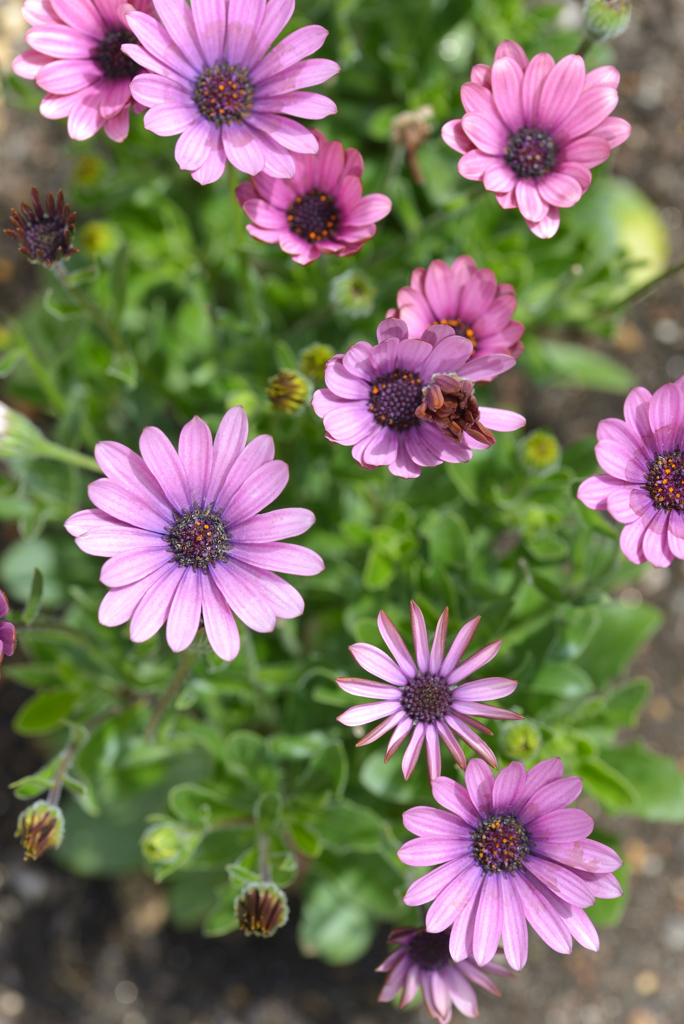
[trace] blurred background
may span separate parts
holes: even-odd
[[[316,1024],[370,1024],[403,1020],[425,1024],[431,1019],[423,1009],[404,1014],[375,1002],[380,984],[373,967],[384,958],[386,930],[381,929],[372,953],[353,967],[333,968],[300,957],[294,942],[294,920],[267,943],[237,933],[215,941],[171,929],[164,892],[143,875],[108,884],[66,875],[48,862],[26,866],[12,837],[19,808],[6,789],[9,782],[34,770],[41,761],[29,742],[13,736],[8,724],[26,693],[7,682],[0,691],[0,1024]],[[623,838],[625,855],[633,872],[631,903],[619,930],[604,930],[598,955],[577,947],[569,957],[553,953],[533,935],[528,966],[520,977],[502,981],[502,999],[481,995],[480,1018],[492,1024],[611,1024],[678,1024],[684,1017],[684,836],[680,827],[648,824],[627,818],[603,820],[599,806],[585,798],[586,809]],[[684,60],[684,0],[648,0],[636,4],[630,31],[614,44],[622,79],[619,113],[633,124],[631,139],[617,151],[615,171],[636,182],[654,201],[671,239],[673,263],[684,259]],[[684,759],[684,567],[678,562],[669,570],[650,570],[619,597],[633,608],[646,598],[667,611],[666,626],[633,668],[653,681],[654,691],[638,732],[657,750]],[[41,192],[67,186],[76,145],[68,143],[64,122],[49,122],[0,98],[0,220],[24,199],[34,183]],[[677,275],[631,309],[614,336],[614,352],[650,390],[684,374],[684,275]],[[620,399],[594,391],[538,389],[513,372],[502,382],[514,403],[522,405],[532,425],[550,426],[566,444],[593,432],[599,418],[620,413]],[[4,235],[0,244],[0,307],[5,314],[17,311],[36,286],[36,277]],[[0,0],[0,68],[7,74],[13,54],[24,47],[20,0]],[[567,1],[556,16],[568,30],[581,24],[581,4]]]

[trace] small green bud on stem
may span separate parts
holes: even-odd
[[[24,850],[24,860],[37,860],[51,849],[58,849],[62,843],[65,831],[65,825],[63,812],[59,807],[44,800],[38,800],[20,813],[14,838],[19,838]]]

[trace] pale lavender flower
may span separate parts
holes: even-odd
[[[441,864],[410,885],[404,900],[410,907],[432,902],[426,916],[427,931],[438,933],[452,927],[448,951],[457,963],[471,956],[481,966],[490,962],[502,940],[507,962],[519,971],[527,960],[528,941],[527,922],[556,952],[571,953],[573,937],[584,947],[596,951],[600,947],[597,931],[583,908],[593,905],[596,898],[616,898],[622,891],[613,873],[623,862],[607,845],[588,838],[595,822],[584,810],[566,807],[582,792],[581,778],[562,778],[563,767],[559,757],[541,762],[528,771],[518,762],[512,762],[495,776],[483,760],[472,758],[465,769],[465,787],[450,778],[440,777],[432,782],[433,797],[446,811],[423,806],[404,812],[404,826],[419,837],[404,844],[397,853],[404,864],[423,866]]]
[[[492,67],[480,63],[472,69],[471,80],[461,88],[461,98],[466,114],[443,125],[442,137],[446,144],[463,155],[457,166],[462,177],[482,182],[487,190],[493,191],[503,209],[519,208],[530,230],[540,238],[550,238],[558,231],[561,209],[575,205],[592,183],[591,169],[605,161],[613,148],[625,141],[631,131],[628,121],[611,115],[618,101],[619,72],[612,66],[601,66],[587,73],[583,57],[571,54],[556,62],[549,53],[539,53],[529,60],[519,43],[508,40],[498,46]]]
[[[250,628],[262,633],[273,631],[277,618],[289,619],[301,615],[305,605],[298,590],[275,574],[316,575],[325,567],[319,555],[305,547],[280,541],[304,532],[315,522],[312,512],[299,507],[261,513],[285,488],[289,474],[287,464],[274,458],[273,438],[262,434],[247,444],[248,423],[243,408],[233,408],[224,415],[213,443],[210,429],[197,415],[181,429],[178,453],[161,429],[147,426],[140,437],[141,456],[115,441],[99,442],[94,454],[106,477],[89,484],[88,494],[96,508],[73,514],[65,524],[83,552],[108,557],[100,574],[101,582],[111,588],[100,605],[99,620],[105,626],[119,626],[130,619],[130,637],[137,643],[151,638],[166,621],[166,639],[173,652],[189,647],[202,621],[210,644],[218,656],[230,662],[239,652],[240,640],[233,612]]]
[[[410,338],[407,325],[400,319],[386,319],[377,328],[378,345],[362,341],[355,344],[343,355],[336,355],[327,363],[325,379],[327,387],[316,391],[311,404],[323,421],[329,441],[352,446],[352,457],[367,469],[386,464],[393,476],[418,477],[423,467],[470,461],[474,449],[485,449],[495,442],[490,430],[512,431],[524,425],[525,419],[515,412],[477,405],[473,382],[489,380],[512,367],[516,361],[508,355],[493,353],[472,358],[473,344],[446,325],[431,326],[419,339]],[[458,392],[438,406],[444,396],[437,394],[434,386],[455,387]]]
[[[576,496],[589,508],[607,511],[620,523],[625,524],[620,537],[620,546],[626,558],[637,564],[647,561],[658,567],[668,567],[675,558],[684,559],[684,376],[657,389],[653,394],[643,387],[637,387],[630,392],[624,404],[624,419],[611,418],[600,421],[597,430],[596,457],[605,474],[590,477],[580,485]]]
[[[381,683],[359,678],[340,678],[335,681],[348,693],[374,699],[374,702],[354,706],[337,718],[345,725],[356,726],[384,719],[358,742],[357,746],[367,745],[391,730],[386,756],[387,761],[410,735],[402,763],[403,777],[408,778],[416,766],[422,748],[425,743],[429,778],[435,780],[441,773],[441,739],[460,767],[465,767],[466,760],[457,736],[493,765],[497,763],[493,752],[474,730],[492,735],[474,716],[496,719],[520,719],[520,714],[481,702],[507,696],[515,690],[518,682],[497,676],[467,681],[468,677],[491,661],[501,648],[501,641],[494,641],[461,662],[481,619],[472,619],[461,628],[445,656],[445,648],[448,625],[448,608],[440,616],[431,648],[423,614],[418,606],[411,601],[411,621],[415,652],[415,661],[390,618],[382,610],[378,617],[378,628],[393,658],[367,642],[351,645],[350,651],[361,667],[385,681]]]
[[[294,155],[296,170],[291,182],[275,179],[264,172],[237,186],[236,197],[253,224],[247,224],[247,231],[254,237],[269,243],[276,243],[299,264],[308,264],[323,254],[330,253],[341,257],[355,254],[376,232],[376,222],[389,214],[392,204],[390,198],[380,193],[362,194],[363,159],[357,149],[345,149],[339,141],[328,142],[323,133],[314,129],[313,133],[320,144],[316,155]]]
[[[145,14],[129,13],[128,24],[141,45],[124,45],[123,50],[148,72],[138,75],[131,88],[135,100],[151,109],[145,114],[144,125],[159,136],[180,135],[175,150],[177,163],[203,185],[220,179],[227,161],[250,176],[263,172],[277,178],[292,178],[296,168],[292,153],[311,154],[318,151],[318,141],[311,131],[290,116],[318,119],[336,113],[336,105],[324,95],[303,91],[306,87],[323,83],[339,71],[339,64],[327,59],[303,60],[320,48],[329,32],[316,24],[297,29],[270,49],[294,13],[295,0],[190,0],[156,0],[157,20]]]
[[[376,972],[387,972],[387,978],[378,998],[378,1002],[389,1002],[401,991],[400,1009],[409,1006],[420,988],[428,1013],[441,1024],[450,1024],[453,1006],[466,1017],[474,1018],[479,1015],[478,1000],[473,984],[497,996],[502,994],[487,975],[469,958],[456,964],[449,955],[449,932],[434,934],[425,930],[406,927],[392,930],[387,942],[398,944],[399,948],[393,952],[376,968]],[[492,974],[509,977],[515,973],[504,966],[493,962],[486,965],[485,970]]]
[[[0,622],[0,662],[6,657],[12,656],[16,650],[17,638],[15,625],[8,621]],[[7,614],[9,610],[9,605],[5,593],[0,590],[0,618],[4,618]]]
[[[498,283],[494,272],[486,267],[478,269],[473,257],[461,254],[450,265],[440,259],[433,260],[426,269],[419,267],[411,271],[410,286],[402,287],[397,294],[397,308],[388,310],[387,317],[400,317],[407,325],[411,336],[420,337],[430,325],[446,324],[454,328],[455,332],[472,342],[475,357],[491,353],[502,353],[516,358],[524,351],[521,339],[524,329],[523,324],[512,319],[516,306],[515,288],[511,284]]]

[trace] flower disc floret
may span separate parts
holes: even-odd
[[[612,66],[602,66],[587,72],[582,56],[570,54],[556,63],[549,53],[537,53],[530,61],[518,43],[508,40],[498,46],[492,67],[480,63],[471,69],[471,80],[460,89],[465,116],[448,122],[442,129],[442,138],[449,147],[462,154],[457,167],[464,178],[482,182],[504,209],[518,208],[532,232],[542,238],[550,238],[559,230],[560,209],[574,206],[591,185],[591,169],[605,161],[613,148],[625,141],[631,130],[627,121],[611,115],[618,101],[619,72]]]
[[[397,307],[387,311],[387,317],[399,317],[407,324],[411,337],[421,337],[428,328],[443,325],[452,327],[456,334],[466,338],[473,346],[473,358],[495,353],[504,354],[516,358],[524,351],[521,339],[524,329],[523,324],[512,319],[516,306],[515,290],[512,285],[498,282],[493,271],[487,268],[478,268],[471,256],[461,255],[450,264],[440,259],[433,260],[426,269],[419,267],[412,271],[409,285],[399,289],[396,298]]]
[[[119,29],[108,32],[105,37],[98,42],[94,60],[102,70],[105,78],[114,79],[131,78],[142,70],[121,48],[124,43],[136,43],[136,37],[128,29]]]
[[[684,559],[684,376],[664,386],[652,393],[642,387],[632,389],[624,403],[624,419],[610,418],[600,422],[597,429],[596,457],[604,473],[589,478],[580,485],[576,496],[589,508],[609,512],[623,527],[620,537],[620,547],[627,558],[638,565],[646,561],[658,567],[668,567],[675,558]]]
[[[251,222],[246,228],[253,237],[268,243],[276,243],[299,264],[308,264],[324,254],[334,254],[341,257],[355,254],[376,232],[376,222],[389,215],[392,204],[388,197],[380,193],[362,194],[363,159],[356,149],[345,149],[339,141],[328,142],[323,133],[314,129],[312,134],[318,146],[316,155],[293,155],[294,176],[291,181],[276,181],[267,173],[257,174],[237,187],[236,195]]]
[[[233,122],[242,122],[251,111],[253,100],[253,88],[250,82],[247,68],[243,66],[234,66],[223,60],[205,69],[197,79],[192,98],[202,116],[216,126]]]
[[[472,956],[479,966],[490,962],[501,942],[508,963],[517,971],[525,965],[528,949],[527,923],[557,952],[571,953],[573,939],[591,950],[599,949],[598,933],[585,911],[598,897],[605,899],[621,896],[621,888],[613,874],[622,861],[610,847],[589,838],[595,822],[584,810],[568,807],[582,792],[581,778],[562,778],[563,763],[558,758],[542,761],[529,770],[514,760],[494,777],[491,767],[478,757],[470,759],[465,769],[465,787],[447,776],[432,779],[432,793],[441,808],[415,807],[403,814],[404,826],[418,837],[405,843],[397,853],[403,863],[413,866],[441,865],[411,883],[403,900],[411,907],[431,903],[425,918],[427,931],[439,934],[450,928],[449,953],[457,964]]]
[[[500,650],[501,641],[495,642],[462,660],[479,623],[479,617],[461,627],[447,653],[448,608],[440,616],[431,647],[424,617],[416,603],[411,601],[411,621],[416,658],[411,654],[395,626],[383,611],[378,616],[379,630],[392,656],[369,644],[355,644],[349,649],[360,666],[382,679],[382,683],[360,678],[341,678],[336,681],[345,692],[377,700],[350,708],[337,719],[346,725],[357,726],[380,720],[356,745],[364,746],[391,731],[386,754],[387,761],[408,738],[408,743],[402,762],[403,777],[408,778],[416,767],[423,745],[426,750],[429,777],[434,780],[441,771],[441,741],[462,768],[467,763],[460,741],[464,741],[491,764],[496,765],[495,755],[477,732],[492,733],[474,717],[518,720],[521,716],[506,709],[482,702],[507,696],[517,687],[517,681],[495,677],[467,681],[470,675],[490,662]]]
[[[203,623],[210,646],[226,662],[234,659],[241,648],[235,614],[250,628],[262,633],[274,630],[277,620],[300,616],[305,605],[298,591],[277,574],[316,575],[325,567],[319,555],[303,546],[281,542],[306,531],[315,520],[307,509],[288,508],[262,513],[262,509],[278,497],[288,482],[288,466],[274,457],[273,438],[263,434],[247,444],[248,424],[244,410],[235,406],[224,415],[214,439],[207,425],[197,416],[181,430],[178,451],[157,427],[147,427],[140,437],[140,455],[113,441],[96,444],[95,456],[106,477],[89,485],[89,496],[96,508],[75,513],[65,524],[83,552],[107,557],[99,578],[109,589],[100,606],[99,621],[105,626],[119,626],[130,620],[130,638],[135,642],[147,641],[166,622],[166,639],[173,652],[187,649]]]
[[[420,969],[428,971],[440,970],[450,961],[449,950],[449,939],[448,932],[437,934],[430,933],[424,930],[417,930],[409,942],[408,951],[410,958]]]
[[[418,424],[415,411],[423,399],[423,382],[417,374],[403,369],[398,369],[372,382],[368,404],[368,408],[377,423],[399,432],[404,431]]]

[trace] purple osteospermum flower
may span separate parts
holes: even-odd
[[[303,546],[279,543],[304,532],[315,522],[312,512],[298,507],[257,514],[280,494],[289,479],[288,465],[274,458],[273,438],[262,434],[246,445],[248,421],[240,406],[225,413],[213,442],[210,428],[197,416],[181,430],[178,453],[160,429],[147,426],[139,439],[142,458],[120,443],[109,441],[96,444],[95,455],[106,477],[89,484],[89,498],[98,508],[75,513],[65,524],[80,548],[90,554],[108,556],[99,579],[111,588],[100,605],[99,622],[116,627],[131,619],[130,638],[139,643],[154,635],[166,620],[166,640],[173,651],[185,650],[195,637],[202,617],[210,645],[227,662],[236,657],[240,644],[233,612],[249,627],[259,632],[273,631],[277,617],[286,619],[300,616],[305,605],[298,591],[274,572],[313,576],[325,568],[320,556]]]
[[[537,237],[550,238],[559,230],[559,208],[574,206],[591,184],[591,168],[606,161],[612,149],[626,140],[632,128],[623,118],[610,116],[618,101],[619,72],[612,66],[602,66],[587,73],[582,57],[570,54],[556,63],[548,53],[539,53],[529,61],[522,48],[516,42],[504,41],[496,50],[493,66],[477,65],[471,71],[471,81],[462,87],[461,99],[466,111],[463,118],[450,121],[442,127],[442,138],[450,147],[463,155],[457,167],[464,178],[483,182],[486,189],[494,192],[503,209],[519,208],[528,226]]]
[[[620,548],[629,560],[638,564],[648,561],[659,568],[669,566],[675,558],[684,559],[684,376],[651,393],[642,386],[630,391],[624,405],[625,420],[610,418],[600,422],[597,429],[596,457],[605,474],[590,477],[580,485],[576,496],[589,508],[608,511],[619,522],[625,525],[620,537]]]
[[[328,142],[321,131],[313,130],[320,146],[316,155],[294,155],[296,170],[291,182],[275,179],[263,172],[237,186],[236,195],[246,213],[254,223],[247,225],[247,231],[254,237],[269,243],[276,243],[299,264],[308,264],[326,252],[346,257],[358,252],[362,244],[376,234],[376,222],[389,214],[392,204],[388,196],[378,193],[362,196],[363,158],[355,148],[345,150],[339,141]]]
[[[421,988],[426,1008],[431,1016],[442,1024],[448,1024],[452,1019],[452,1006],[466,1017],[474,1018],[479,1015],[477,994],[471,985],[475,984],[497,996],[502,994],[485,973],[469,958],[456,965],[449,954],[449,931],[435,934],[419,929],[405,927],[392,930],[387,942],[399,944],[399,948],[393,952],[376,968],[376,972],[389,972],[378,998],[378,1002],[389,1002],[401,991],[400,1009],[408,1006]],[[514,972],[502,965],[491,963],[485,966],[490,973],[511,977]]]
[[[387,761],[408,736],[412,734],[402,761],[402,771],[407,780],[415,768],[424,742],[426,747],[428,771],[431,780],[437,778],[441,771],[440,738],[460,766],[465,768],[466,760],[457,735],[495,767],[497,762],[492,750],[476,733],[474,728],[491,735],[491,731],[475,720],[474,716],[496,719],[520,719],[522,715],[480,702],[507,696],[515,690],[518,682],[506,678],[492,677],[464,682],[471,674],[490,662],[500,650],[501,640],[491,643],[464,661],[460,661],[473,637],[480,620],[476,617],[461,628],[445,657],[445,646],[448,623],[448,608],[440,617],[430,649],[424,616],[417,605],[411,601],[411,621],[416,657],[415,662],[398,631],[386,614],[381,611],[378,617],[379,630],[394,659],[370,644],[356,643],[349,650],[361,667],[383,679],[383,683],[357,678],[343,678],[335,680],[342,689],[357,696],[375,698],[376,702],[354,706],[338,717],[343,724],[354,726],[385,719],[358,742],[357,746],[366,745],[393,729],[386,752]]]
[[[432,782],[433,797],[447,811],[426,807],[414,807],[402,816],[406,828],[420,837],[404,844],[397,853],[403,863],[420,866],[442,864],[410,885],[404,902],[413,907],[433,901],[426,917],[426,930],[438,933],[451,926],[449,950],[455,962],[472,956],[479,965],[487,964],[495,954],[501,939],[507,962],[518,971],[526,963],[528,940],[526,921],[556,952],[571,953],[573,937],[587,949],[599,949],[598,933],[583,908],[593,904],[596,897],[613,898],[621,895],[621,888],[612,873],[622,864],[617,854],[606,845],[587,838],[593,828],[593,819],[584,811],[566,806],[582,792],[581,778],[562,778],[563,765],[558,757],[541,762],[528,771],[518,762],[512,762],[494,778],[491,770],[481,759],[470,759],[465,772],[465,787],[444,776]]]
[[[336,113],[336,105],[324,95],[302,91],[304,87],[320,84],[341,70],[335,61],[324,59],[302,60],[320,48],[328,33],[320,25],[299,28],[267,52],[294,13],[294,0],[190,0],[156,0],[158,20],[142,14],[130,13],[127,22],[141,44],[124,47],[128,54],[150,72],[138,76],[132,89],[135,99],[151,109],[145,114],[145,127],[162,136],[180,135],[175,152],[177,163],[203,185],[220,179],[227,161],[238,169],[253,176],[263,171],[276,178],[291,178],[297,169],[292,153],[317,153],[318,140],[306,127],[286,115],[317,119]]]
[[[373,346],[364,341],[356,343],[343,355],[335,355],[326,366],[326,387],[315,392],[312,402],[315,412],[323,419],[329,441],[352,446],[352,456],[366,469],[386,464],[392,474],[406,478],[419,476],[423,467],[470,461],[472,450],[489,447],[494,441],[489,429],[508,431],[524,426],[525,418],[511,411],[476,406],[472,382],[487,381],[512,367],[515,361],[508,355],[492,354],[472,358],[472,343],[443,324],[425,330],[421,340],[409,338],[408,326],[400,319],[386,319],[377,328],[378,345]],[[433,402],[425,409],[426,399],[430,400],[435,377],[444,384],[444,376],[453,376],[451,383],[462,383],[461,394],[455,403],[445,402],[442,407],[455,413],[442,427],[433,422]]]
[[[492,353],[502,353],[517,358],[524,349],[520,339],[524,331],[523,324],[511,319],[516,307],[515,288],[508,284],[498,284],[494,272],[486,268],[479,269],[471,256],[461,255],[450,266],[441,259],[433,260],[427,268],[415,268],[411,275],[410,286],[401,288],[397,294],[397,309],[388,310],[387,317],[400,317],[407,325],[411,336],[420,337],[430,325],[447,324],[471,342],[477,356]]]
[[[17,642],[16,629],[12,622],[4,621],[0,623],[0,663],[5,656],[12,656],[15,651]],[[0,618],[4,618],[7,614],[9,610],[9,604],[5,594],[0,589]]]
[[[32,27],[25,36],[32,49],[14,58],[12,66],[16,75],[35,80],[47,93],[41,103],[40,112],[49,119],[68,117],[67,129],[71,138],[81,140],[89,138],[102,128],[112,141],[121,142],[128,136],[130,108],[140,113],[143,108],[134,103],[131,94],[131,81],[141,69],[122,49],[122,44],[135,42],[135,38],[125,22],[126,12],[135,11],[153,11],[151,0],[133,0],[122,4],[122,0],[26,0],[21,12]]]

